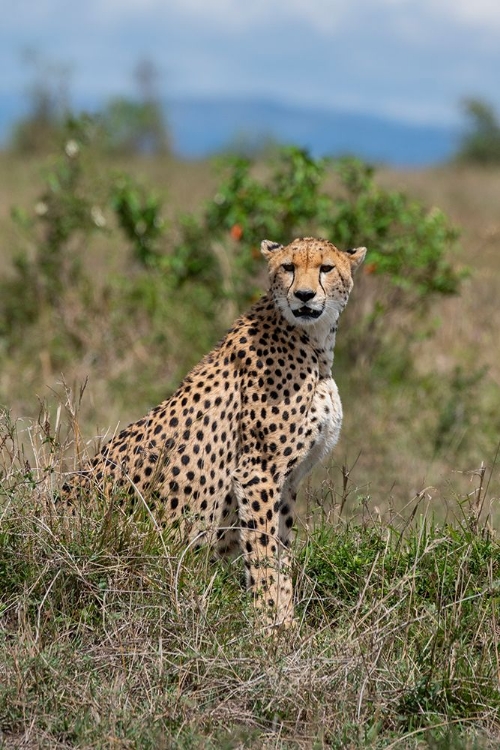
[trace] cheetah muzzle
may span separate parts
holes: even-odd
[[[221,556],[243,555],[248,586],[267,625],[287,625],[293,621],[293,598],[289,554],[297,489],[301,480],[337,443],[342,421],[342,405],[331,372],[338,320],[353,286],[352,274],[365,257],[365,247],[343,252],[324,239],[301,238],[285,246],[265,240],[260,248],[269,265],[270,290],[242,316],[216,346],[185,378],[174,394],[143,418],[122,430],[64,488],[69,506],[75,512],[75,497],[97,489],[107,497],[112,493],[122,506],[132,506],[140,496],[163,528],[174,525],[189,545],[212,544]]]
[[[296,310],[292,310],[294,317],[300,319],[317,319],[323,314],[323,309],[316,310],[311,308],[304,305]]]

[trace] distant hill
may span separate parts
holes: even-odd
[[[256,148],[267,140],[306,147],[315,156],[353,154],[376,163],[382,162],[398,166],[424,166],[448,160],[457,149],[457,135],[453,129],[439,126],[411,124],[377,116],[287,105],[256,99],[216,98],[177,98],[167,101],[165,109],[175,151],[180,157],[192,159],[205,157],[226,150],[231,146]],[[4,95],[0,100],[0,146],[6,144],[13,125],[25,113],[25,107],[18,97]],[[76,108],[94,112],[100,108],[99,102],[74,103]]]
[[[448,160],[457,148],[457,135],[452,128],[404,123],[396,120],[369,115],[303,108],[257,100],[220,99],[174,99],[168,103],[167,114],[175,150],[179,155],[189,158],[198,158],[224,150],[230,145],[246,145],[251,148],[268,139],[307,147],[314,156],[353,154],[374,162],[383,162],[399,166],[423,166]]]

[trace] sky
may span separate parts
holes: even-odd
[[[216,97],[263,98],[279,102],[387,116],[412,123],[454,125],[461,119],[460,101],[469,96],[483,98],[500,111],[500,2],[496,0],[86,0],[74,3],[63,0],[0,0],[0,108],[26,98],[26,89],[34,74],[25,57],[26,50],[35,51],[45,65],[66,66],[72,101],[76,106],[134,92],[133,72],[139,60],[150,60],[158,71],[162,97]]]

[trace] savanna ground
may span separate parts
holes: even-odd
[[[128,517],[97,502],[82,507],[68,526],[52,501],[65,471],[114,431],[171,393],[185,372],[213,345],[233,317],[264,284],[263,263],[242,287],[231,289],[233,257],[239,249],[236,231],[219,259],[226,285],[223,296],[209,294],[208,285],[187,282],[166,288],[149,285],[114,230],[70,239],[85,273],[71,290],[50,289],[51,300],[33,316],[30,304],[39,287],[10,289],[11,330],[4,324],[0,345],[0,403],[6,408],[1,427],[0,570],[0,747],[303,748],[496,748],[500,742],[500,673],[498,607],[500,552],[496,531],[499,519],[500,363],[498,333],[500,322],[500,171],[451,166],[411,173],[379,170],[378,184],[403,190],[428,206],[443,209],[462,234],[449,262],[470,269],[458,295],[425,297],[425,309],[399,307],[370,335],[370,315],[390,294],[387,280],[373,272],[368,255],[338,333],[339,348],[334,370],[346,412],[342,437],[330,461],[316,471],[303,489],[295,555],[298,629],[271,639],[260,632],[244,592],[240,565],[210,564],[208,554],[183,554],[174,540],[158,534],[145,508]],[[183,164],[165,157],[160,160],[133,159],[124,164],[94,163],[96,175],[120,166],[165,196],[165,213],[173,235],[179,212],[195,212],[217,192],[219,176],[210,163]],[[20,231],[9,218],[12,205],[43,215],[41,164],[2,154],[0,158],[0,269],[5,279],[13,278],[12,259],[21,246],[33,255],[34,233]],[[336,190],[335,176],[327,175],[327,190]],[[407,333],[418,320],[418,338]]]

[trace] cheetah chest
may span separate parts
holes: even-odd
[[[295,470],[293,479],[295,483],[299,481],[311,471],[315,464],[324,459],[337,443],[341,429],[342,419],[342,406],[338,390],[335,382],[332,377],[321,379],[316,386],[308,416],[315,439],[300,465]]]

